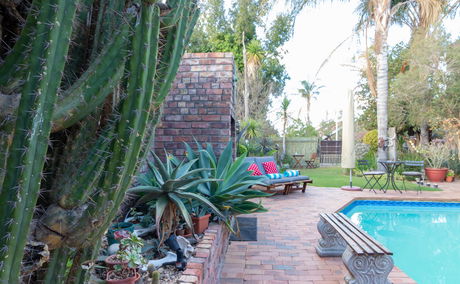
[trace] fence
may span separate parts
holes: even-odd
[[[341,162],[341,153],[342,141],[321,141],[320,146],[320,163],[323,164],[329,164],[333,165],[338,164]]]
[[[305,159],[309,159],[312,153],[316,153],[318,148],[318,138],[294,137],[286,137],[286,153],[291,156],[297,154],[304,155]],[[279,145],[280,151],[281,153],[282,145],[282,138],[277,138],[272,141]]]

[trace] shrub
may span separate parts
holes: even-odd
[[[367,155],[370,149],[370,146],[366,144],[362,143],[356,143],[355,147],[355,151],[356,159],[364,159],[365,155]]]
[[[370,151],[376,152],[375,151],[377,150],[378,146],[378,131],[376,130],[371,130],[364,135],[363,140],[364,143],[370,146]]]
[[[248,150],[248,146],[247,148],[246,146],[242,144],[238,144],[237,149],[237,156],[240,156],[244,154],[247,154]]]

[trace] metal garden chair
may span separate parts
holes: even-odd
[[[376,184],[380,186],[379,190],[383,188],[382,184],[380,184],[380,180],[385,174],[385,172],[383,171],[374,170],[370,170],[370,166],[368,160],[358,160],[358,169],[359,169],[366,180],[366,184],[362,187],[365,188],[369,185],[370,185],[370,190],[374,191],[374,193],[376,193],[375,188]]]
[[[418,184],[417,193],[420,192],[421,194],[421,185],[420,185],[424,180],[424,175],[423,171],[424,167],[424,161],[404,161],[404,170],[401,174],[403,178],[403,182],[404,190],[407,191],[405,183],[405,178],[408,177],[420,178],[420,180],[416,183]],[[413,169],[418,169],[416,170]]]

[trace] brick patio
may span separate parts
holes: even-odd
[[[411,191],[402,194],[390,191],[385,194],[381,193],[375,194],[366,190],[362,192],[348,192],[338,189],[309,187],[306,193],[295,192],[285,196],[279,195],[263,200],[265,206],[270,210],[266,213],[258,214],[258,242],[232,242],[229,247],[221,275],[221,284],[240,283],[277,283],[292,284],[296,283],[309,284],[321,284],[344,283],[343,278],[347,273],[340,257],[328,258],[320,258],[315,251],[315,246],[320,236],[316,228],[319,212],[332,212],[340,208],[355,198],[363,198],[398,199],[402,200],[415,199],[440,200],[460,200],[460,182],[444,183],[439,186],[445,190],[438,192],[425,192],[421,194]],[[395,283],[416,283],[399,269],[395,268],[390,275],[390,279]]]

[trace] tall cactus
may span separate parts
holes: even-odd
[[[198,14],[196,1],[172,0],[162,3],[152,0],[133,1],[107,0],[94,1],[90,0],[69,1],[65,0],[33,0],[24,27],[11,52],[5,57],[0,69],[0,103],[9,102],[0,115],[0,222],[0,283],[19,283],[21,278],[21,262],[33,252],[24,249],[28,240],[45,243],[52,252],[47,273],[37,273],[27,277],[40,278],[45,283],[79,283],[83,279],[78,268],[80,262],[91,255],[91,248],[96,245],[116,214],[139,163],[152,139],[154,128],[159,119],[161,106],[170,88]],[[64,265],[69,257],[73,257],[73,267],[68,276]],[[89,50],[82,48],[83,41]]]

